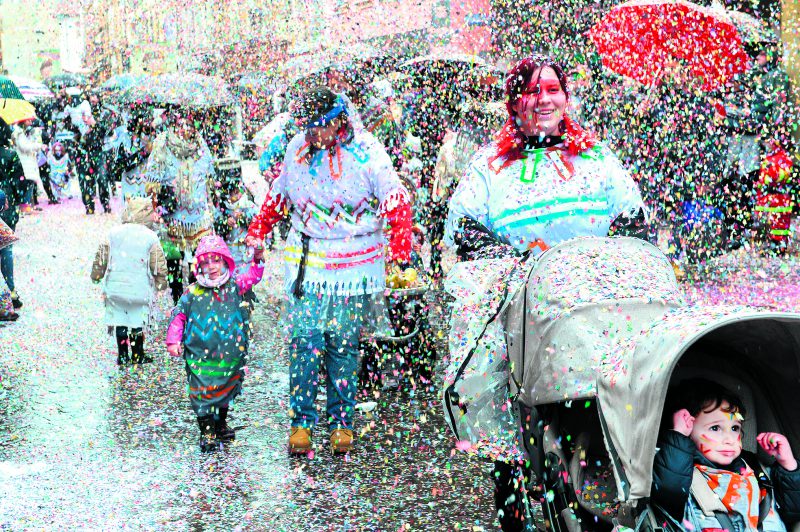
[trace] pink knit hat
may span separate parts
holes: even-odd
[[[214,235],[210,235],[202,238],[199,242],[195,255],[196,261],[194,266],[195,274],[199,264],[203,255],[214,253],[221,256],[225,261],[232,275],[235,269],[235,262],[225,241],[221,237]]]

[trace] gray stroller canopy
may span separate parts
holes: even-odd
[[[526,282],[516,293],[505,314],[504,321],[510,368],[510,391],[522,404],[533,406],[597,397],[606,446],[611,456],[620,500],[625,501],[649,496],[652,477],[652,466],[665,397],[676,367],[687,374],[720,379],[721,384],[746,392],[755,404],[753,431],[778,430],[785,433],[794,447],[800,449],[800,422],[798,392],[800,388],[800,315],[761,312],[743,307],[686,307],[669,261],[655,246],[641,240],[623,237],[573,239],[544,252],[529,273]],[[755,450],[755,434],[746,434],[745,446]]]
[[[755,437],[759,432],[774,431],[785,433],[794,449],[800,448],[800,315],[765,312],[741,307],[686,308],[670,312],[644,332],[622,356],[616,375],[602,375],[599,380],[598,400],[608,450],[611,454],[620,500],[630,500],[649,496],[652,477],[652,467],[667,389],[681,371],[685,377],[700,376],[715,380],[743,397],[748,413],[743,428],[743,443],[746,450],[756,451]]]
[[[656,247],[642,240],[624,237],[607,238],[588,237],[572,239],[545,252],[534,265],[525,284],[516,294],[505,316],[508,352],[512,367],[511,392],[523,404],[532,406],[595,396],[598,375],[605,373],[612,377],[617,373],[621,354],[632,340],[670,309],[684,306],[682,294],[668,260]]]

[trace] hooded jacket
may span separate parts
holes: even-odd
[[[127,203],[122,215],[122,225],[112,229],[106,242],[102,243],[97,251],[91,274],[91,280],[98,282],[108,274],[109,259],[112,252],[121,256],[116,259],[118,265],[124,266],[123,262],[142,261],[141,275],[137,276],[123,276],[120,280],[125,286],[122,291],[148,294],[151,290],[147,274],[148,268],[153,279],[153,288],[160,291],[167,287],[167,267],[163,251],[157,236],[152,229],[153,224],[152,217],[153,209],[150,200],[145,198],[133,198]],[[147,249],[143,254],[134,252],[135,246],[143,243]],[[112,242],[116,244],[112,250]]]

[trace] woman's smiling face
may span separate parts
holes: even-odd
[[[546,136],[557,135],[563,118],[567,102],[567,95],[563,89],[556,73],[551,67],[545,67],[535,71],[528,86],[512,107],[519,120],[520,129],[528,137],[542,135]]]

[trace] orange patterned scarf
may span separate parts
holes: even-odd
[[[737,513],[744,518],[749,530],[758,530],[759,506],[762,495],[755,472],[748,466],[740,473],[698,465],[694,465],[704,477],[712,491],[718,496],[729,513]]]

